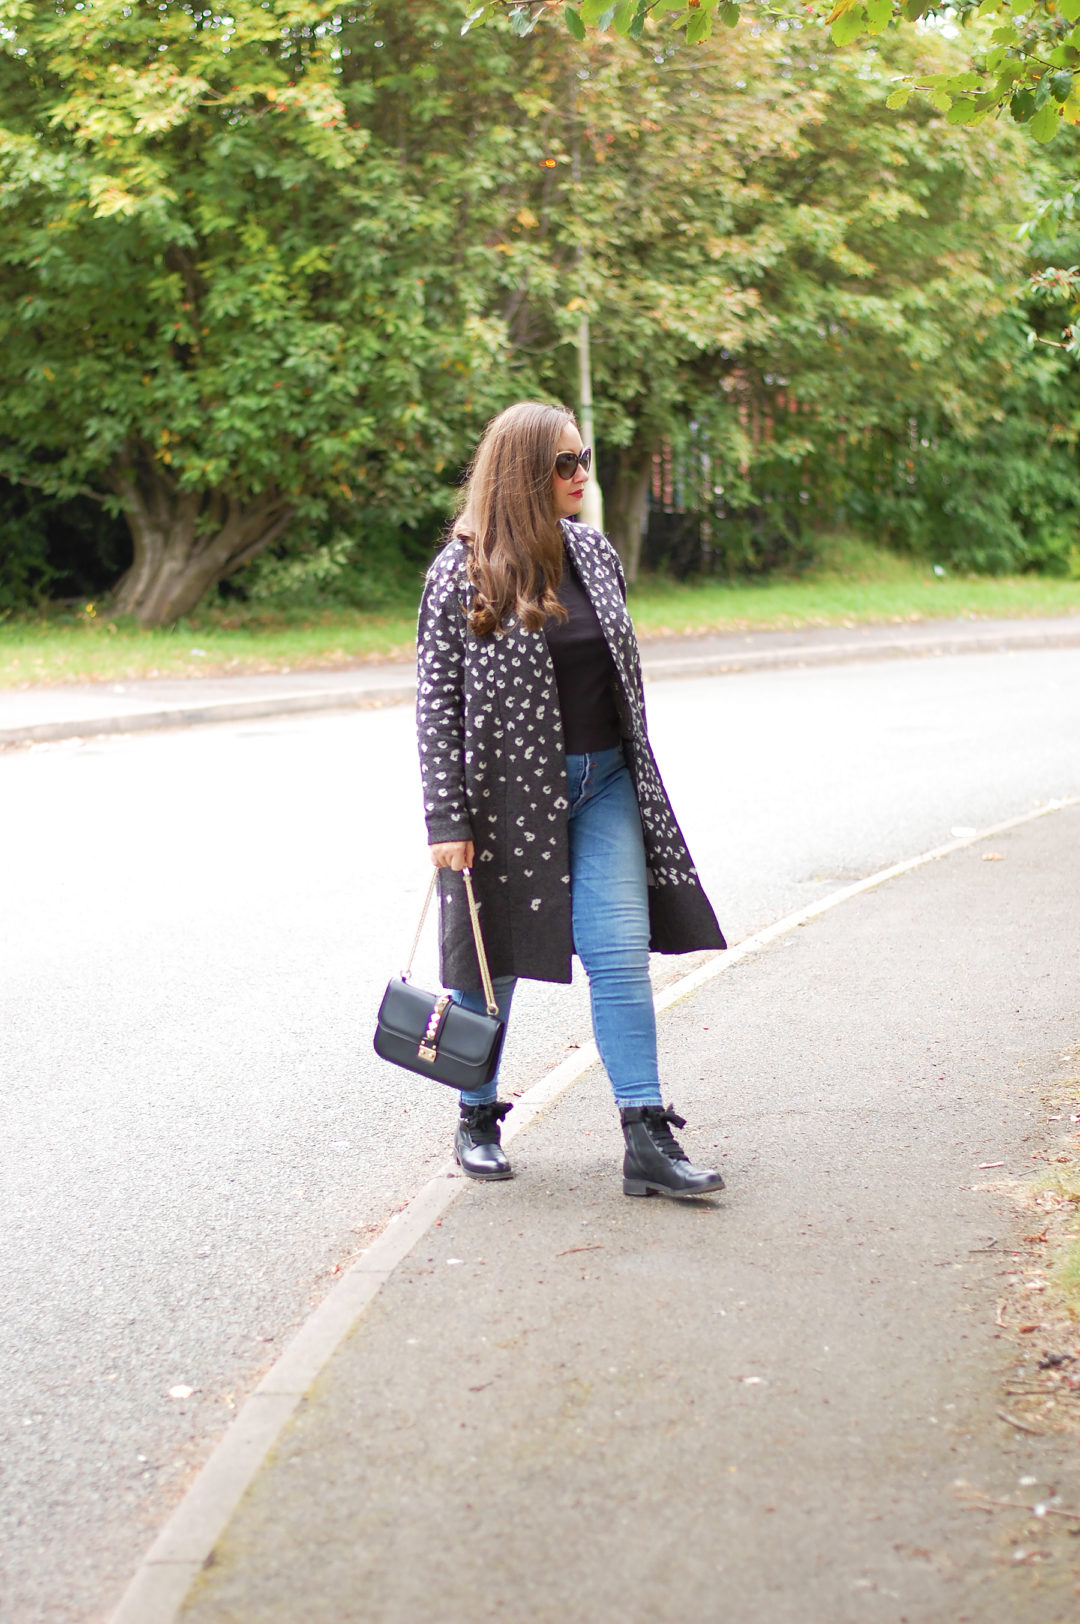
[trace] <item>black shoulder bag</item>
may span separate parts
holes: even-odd
[[[498,1068],[505,1028],[496,1003],[483,942],[469,867],[462,871],[487,1013],[474,1013],[455,1003],[446,991],[434,994],[411,985],[412,963],[438,878],[438,870],[434,870],[405,969],[388,983],[379,1011],[374,1042],[375,1052],[392,1063],[456,1089],[474,1091],[489,1083]]]

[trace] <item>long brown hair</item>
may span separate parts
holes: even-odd
[[[477,591],[469,620],[473,633],[483,637],[495,632],[512,612],[527,630],[538,630],[549,617],[567,618],[556,594],[562,575],[563,544],[554,506],[553,475],[559,440],[568,424],[576,426],[573,414],[564,408],[527,400],[507,408],[488,423],[478,447],[461,496],[454,532],[470,544],[469,572]]]

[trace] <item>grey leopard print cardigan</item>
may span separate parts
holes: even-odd
[[[552,662],[543,631],[528,632],[512,615],[497,634],[479,639],[465,622],[474,591],[466,571],[466,545],[455,537],[439,553],[428,573],[419,615],[417,722],[428,842],[475,841],[474,881],[491,973],[554,982],[570,982],[572,944],[566,784],[562,727]],[[619,706],[627,760],[635,783],[645,842],[653,952],[676,953],[726,946],[671,808],[648,740],[639,657],[618,554],[602,533],[580,524],[562,520],[566,544],[608,641],[620,681]],[[474,990],[481,985],[461,876],[440,870],[441,977],[445,986]]]

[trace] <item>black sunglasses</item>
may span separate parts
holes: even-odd
[[[579,453],[565,452],[558,454],[555,460],[555,470],[559,478],[567,482],[573,478],[579,466],[587,474],[591,468],[592,453],[591,448],[585,448]]]

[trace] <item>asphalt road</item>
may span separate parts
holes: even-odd
[[[445,1157],[453,1099],[404,1080],[370,1053],[374,1006],[408,941],[426,878],[410,712],[392,709],[47,746],[0,754],[0,836],[5,857],[0,1064],[6,1113],[0,1182],[0,1448],[3,1460],[0,1620],[36,1624],[96,1620],[118,1596],[135,1562],[246,1392],[341,1266]],[[660,765],[722,922],[733,939],[887,863],[1080,788],[1080,651],[1068,649],[762,673],[651,685],[649,711]],[[524,989],[511,1033],[505,1077],[519,1088],[588,1033],[583,986]],[[677,973],[681,961],[658,961],[661,977]]]

